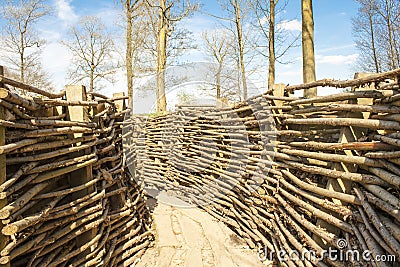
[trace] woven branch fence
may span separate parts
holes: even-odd
[[[400,149],[400,94],[399,85],[400,68],[387,73],[370,75],[357,75],[354,80],[346,81],[325,80],[297,86],[276,85],[272,91],[252,98],[233,107],[220,108],[180,106],[175,113],[153,117],[136,117],[126,124],[127,161],[135,178],[144,180],[146,187],[166,190],[190,203],[199,206],[219,220],[227,224],[253,248],[259,248],[265,254],[273,253],[275,262],[279,251],[287,251],[279,265],[287,266],[389,266],[400,257]],[[350,89],[346,92],[307,99],[294,97],[292,92],[317,86],[327,86]],[[323,252],[329,248],[336,250],[336,256],[349,250],[360,252],[359,257],[351,256],[334,259]],[[387,262],[374,262],[362,257],[362,251],[370,251],[370,259],[388,255]],[[310,251],[302,261],[288,256],[291,251],[303,252]]]
[[[93,93],[86,93],[84,86],[67,86],[66,91],[56,94],[50,93],[12,80],[0,75],[0,213],[1,225],[0,266],[130,266],[138,260],[152,240],[152,235],[149,228],[151,224],[149,213],[144,201],[143,191],[125,169],[122,153],[122,127],[125,114],[130,111],[124,108],[125,97],[118,93],[112,98]],[[18,93],[21,89],[33,95],[29,97]]]

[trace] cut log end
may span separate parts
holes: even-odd
[[[18,232],[18,227],[14,225],[10,224],[12,225],[5,225],[1,231],[3,234],[9,236],[14,234]]]
[[[0,99],[8,98],[6,97],[9,95],[9,91],[3,88],[0,88]]]
[[[4,256],[0,258],[0,264],[6,264],[10,262],[10,256]]]
[[[0,219],[7,219],[11,214],[12,213],[8,210],[3,210],[5,211],[0,211]]]

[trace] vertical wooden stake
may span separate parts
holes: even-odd
[[[365,136],[367,130],[362,128],[349,126],[350,127],[342,127],[338,143],[344,143],[355,142],[361,137]],[[339,179],[329,179],[326,188],[332,191],[349,194],[351,194],[352,182],[347,180]],[[357,172],[358,166],[354,164],[342,163],[335,163],[332,169],[347,172]],[[348,118],[361,118],[368,119],[371,113],[367,112],[348,112],[343,115],[343,117]],[[322,220],[318,220],[317,225],[328,230],[328,231],[337,235],[341,232],[339,229]],[[349,104],[372,105],[374,100],[370,98],[360,98],[355,100],[349,100]],[[371,74],[365,73],[356,73],[354,77],[355,79],[369,76]],[[315,236],[316,241],[322,246],[324,246],[324,242],[319,237]],[[335,199],[331,200],[339,205],[347,205],[339,200]],[[351,150],[345,150],[344,153],[350,156],[355,156]],[[352,88],[352,91],[370,89],[374,88]]]
[[[284,96],[285,84],[274,84],[272,90],[272,92],[273,96],[282,97]],[[283,105],[283,101],[279,100],[273,100],[272,103],[274,103],[275,106],[281,106]],[[283,114],[282,109],[274,110],[273,108],[272,113],[275,114]],[[280,118],[276,118],[280,125],[282,125],[281,123],[282,119]]]
[[[88,116],[88,109],[87,107],[79,106],[68,106],[67,114],[67,118],[71,121],[78,121],[82,122],[89,121]],[[70,101],[86,101],[86,90],[84,86],[78,85],[67,85],[66,88],[66,99]],[[84,134],[80,133],[77,133],[73,135],[75,138],[80,137]]]
[[[110,204],[111,210],[117,210],[121,209],[124,205],[124,196],[121,194],[113,196],[109,199],[111,199]],[[117,112],[121,112],[126,109],[126,106],[125,99],[121,99],[119,100],[115,100],[114,102]],[[125,95],[125,93],[123,92],[113,93],[113,98],[122,97],[126,96]],[[111,186],[111,190],[118,189],[118,182],[116,186],[115,184],[112,188]],[[110,164],[114,167],[115,165],[114,161]]]
[[[284,96],[285,84],[274,84],[272,87],[272,94],[273,96],[282,97]],[[279,106],[283,106],[283,101],[279,100],[272,100],[273,105],[279,107]],[[271,113],[276,115],[279,114],[283,114],[282,109],[273,109],[272,108]],[[282,122],[282,119],[278,117],[276,117],[275,120],[279,125],[284,125],[280,122]],[[274,147],[274,151],[277,152],[278,152],[275,146]],[[268,158],[269,160],[273,161],[273,158]],[[276,124],[275,127],[277,126]],[[277,140],[272,140],[275,141]]]
[[[273,87],[272,92],[273,96],[283,97],[284,96],[285,84],[274,84]],[[283,101],[279,100],[273,100],[275,106],[281,106],[283,105]],[[282,111],[280,108],[279,112],[281,113]]]
[[[119,112],[120,112],[126,109],[126,106],[125,99],[119,99],[121,100],[117,100],[115,101],[115,105],[118,113]],[[125,93],[123,92],[117,92],[119,93],[114,93],[113,96],[115,98],[120,97],[124,97],[125,95]]]
[[[0,157],[0,184],[3,184],[6,180],[6,158],[5,154],[1,154]],[[0,126],[0,146],[1,146],[5,145],[6,129],[4,126]],[[1,230],[0,233],[0,251],[6,246],[8,239],[8,237],[1,234]],[[5,111],[4,107],[0,105],[0,120],[4,120],[5,118]],[[4,200],[0,200],[0,209],[4,207],[6,204],[7,199],[2,199]],[[4,70],[3,66],[0,66],[0,75],[4,75]],[[0,221],[0,231],[3,227],[3,225]],[[3,266],[10,266],[9,262],[8,264],[0,265]],[[4,86],[3,85],[0,81],[0,88]]]
[[[92,180],[92,164],[85,167],[70,173],[70,186],[73,187],[81,185],[88,182]],[[67,118],[71,121],[78,121],[82,122],[89,121],[88,114],[88,107],[78,106],[68,106],[67,114]],[[87,100],[85,87],[80,85],[81,86],[71,85],[66,85],[66,96],[67,100],[74,101],[85,101]],[[93,229],[79,236],[76,241],[78,247],[83,245],[87,243],[93,239],[98,229]],[[95,191],[93,186],[72,194],[72,199],[78,199]],[[90,148],[84,151],[80,151],[73,155],[76,157],[92,153]],[[75,133],[74,138],[83,136],[83,133]],[[90,252],[88,249],[85,254]]]

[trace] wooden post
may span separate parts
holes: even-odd
[[[366,129],[362,128],[354,127],[342,127],[339,139],[339,143],[345,143],[354,142],[366,135]],[[330,179],[327,188],[337,191],[350,194],[351,188],[351,181],[339,179]],[[334,164],[334,169],[337,170],[349,172],[356,172],[358,167],[357,165],[340,163]],[[344,117],[349,118],[360,118],[369,119],[370,113],[368,112],[347,112]],[[349,104],[369,105],[373,105],[373,99],[369,98],[368,99],[360,98],[361,99],[349,100]],[[369,76],[369,73],[356,73],[354,77],[355,79]],[[350,156],[354,156],[352,150],[344,150],[345,154]],[[369,89],[374,89],[372,88],[352,88],[352,91],[362,90]],[[342,204],[338,199],[333,201]]]
[[[272,88],[272,94],[273,96],[282,97],[284,96],[285,86],[285,84],[274,84]],[[280,107],[278,106],[283,106],[283,101],[279,100],[273,100],[271,101],[275,106]],[[276,115],[279,114],[283,114],[283,113],[282,109],[273,109],[272,108],[271,113]],[[276,117],[275,120],[279,125],[284,125],[280,122],[282,122],[282,119],[278,117]],[[278,152],[275,146],[274,145],[274,149],[275,153]],[[269,160],[273,161],[273,158],[267,157]]]
[[[315,67],[314,44],[314,26],[313,13],[312,0],[301,0],[302,16],[302,41],[303,63],[303,82],[305,83],[312,82],[316,80]],[[317,96],[317,89],[315,86],[314,88],[304,89],[304,97],[311,98]]]
[[[66,88],[66,99],[70,101],[85,101],[87,100],[85,87],[80,85],[79,86],[75,85],[67,85]],[[87,107],[79,106],[68,106],[67,114],[67,118],[71,121],[77,121],[84,122],[89,120],[88,117],[88,109]],[[80,137],[84,134],[80,133],[76,133],[74,136],[75,138]]]
[[[0,184],[3,184],[6,180],[6,155],[1,153],[0,158]],[[6,129],[4,126],[0,126],[0,146],[6,145],[5,144],[6,133]],[[8,237],[3,235],[0,231],[0,251],[6,246],[8,239]],[[5,111],[4,107],[0,105],[0,120],[4,120],[5,118]],[[6,204],[6,199],[2,199],[4,200],[0,200],[0,209],[4,207]],[[4,75],[4,70],[3,66],[0,66],[0,75]],[[0,230],[3,228],[3,225],[0,221]],[[9,262],[6,264],[0,266],[10,266]],[[2,89],[3,85],[0,81],[0,89],[1,87]]]
[[[117,100],[115,101],[115,105],[118,113],[119,112],[120,112],[126,109],[126,106],[125,99],[119,99],[121,100]],[[126,96],[125,95],[125,93],[123,92],[113,93],[113,98],[122,97]]]
[[[85,167],[70,173],[70,180],[69,182],[71,187],[79,186],[92,180],[92,164]],[[80,106],[68,106],[67,115],[67,119],[71,121],[80,121],[82,122],[89,121],[88,114],[88,107]],[[70,101],[87,101],[86,91],[85,87],[80,85],[79,86],[73,85],[66,85],[66,99]],[[98,229],[92,229],[81,235],[77,238],[76,242],[78,247],[83,245],[87,243],[93,239]],[[77,199],[94,192],[94,186],[90,187],[72,194],[72,199]],[[84,151],[78,152],[72,155],[76,157],[81,156],[92,153],[90,148]],[[83,133],[75,133],[74,138],[82,137]],[[80,255],[86,254],[91,252],[87,249],[85,253]]]
[[[219,108],[223,108],[228,106],[229,104],[229,103],[227,98],[221,98],[217,100],[216,103],[216,107]]]
[[[274,84],[272,90],[272,92],[273,96],[282,97],[284,96],[285,86],[285,84]],[[279,100],[272,100],[272,104],[273,102],[275,106],[281,106],[283,105],[283,101]],[[272,113],[275,114],[283,114],[282,109],[274,110],[273,108]],[[276,118],[276,119],[280,125],[284,125],[280,122],[282,121],[281,118]]]
[[[117,210],[121,209],[124,205],[124,195],[122,194],[117,194],[119,195],[115,195],[110,198],[110,206],[111,210]],[[118,99],[120,100],[115,100],[114,102],[117,112],[121,112],[126,109],[126,103],[125,99]],[[125,93],[123,92],[113,93],[113,98],[124,97]],[[112,186],[110,190],[114,190],[118,189],[118,182],[116,185]],[[111,163],[112,167],[115,167],[115,163],[113,162]]]
[[[272,92],[273,96],[283,97],[284,95],[285,84],[274,84],[273,87]],[[275,106],[281,106],[283,105],[283,101],[279,100],[273,100]],[[283,110],[279,110],[280,112]]]
[[[365,129],[349,126],[351,127],[342,127],[339,139],[339,143],[343,143],[354,142],[365,134]],[[351,189],[351,181],[339,179],[330,179],[327,188],[332,190],[339,191],[346,193],[350,193]],[[353,172],[357,170],[357,165],[340,163],[334,164],[334,169],[337,170],[349,172]],[[347,112],[344,117],[349,118],[369,118],[369,113],[364,114],[361,112]],[[349,104],[373,104],[371,99],[357,99],[355,100],[349,100]],[[345,154],[348,155],[353,156],[352,150],[344,150]],[[360,78],[368,75],[360,75],[357,73],[354,78]],[[360,88],[353,88],[352,91],[356,91]]]
[[[355,127],[350,126],[348,127],[342,127],[338,143],[344,143],[354,142],[366,135],[366,129]],[[329,179],[326,188],[332,191],[344,193],[351,194],[352,182],[348,180],[340,179]],[[357,172],[358,166],[354,164],[350,164],[341,162],[343,163],[335,163],[332,168],[335,170],[347,172]],[[317,225],[328,230],[328,231],[337,235],[341,232],[338,228],[331,225],[322,220],[318,220]],[[348,112],[343,116],[346,118],[360,118],[369,119],[370,113],[368,112]],[[349,100],[349,104],[372,105],[374,100],[370,98],[361,98],[359,99]],[[365,73],[356,73],[354,77],[355,79],[369,76],[371,74]],[[341,201],[336,199],[332,199],[333,202],[340,205],[347,205]],[[322,246],[324,245],[323,241],[319,237],[315,236],[316,241]],[[362,90],[369,89],[374,89],[372,88],[359,87],[361,88],[352,88],[352,91]],[[344,150],[345,155],[354,156],[353,152],[350,150]]]

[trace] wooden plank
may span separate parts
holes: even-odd
[[[285,84],[274,84],[273,87],[272,92],[273,96],[283,97],[285,93]],[[283,127],[287,129],[287,125],[284,125],[282,122],[282,118],[276,117],[277,124],[281,127]],[[272,102],[274,105],[275,106],[283,106],[284,101],[278,100],[272,100]],[[283,114],[283,113],[282,109],[276,109],[278,110],[272,109],[271,112],[276,115],[279,114]]]
[[[89,121],[88,116],[88,107],[84,106],[68,106],[67,113],[67,120],[74,121],[78,121],[85,122]],[[86,101],[86,90],[84,86],[80,85],[67,85],[66,88],[66,99],[72,101]],[[81,133],[77,133],[73,135],[75,138],[80,137],[84,134]]]
[[[69,183],[71,187],[75,187],[87,183],[93,179],[92,172],[92,163],[90,165],[70,173]],[[84,106],[68,106],[67,113],[67,118],[71,121],[89,122],[88,113],[88,107]],[[66,85],[66,96],[67,100],[76,101],[86,101],[87,97],[85,87],[80,85]],[[86,232],[78,237],[76,241],[78,247],[79,247],[91,241],[95,236],[98,228],[95,228]],[[83,190],[76,192],[72,194],[72,200],[77,199],[85,196],[93,192],[94,192],[94,185]],[[76,157],[91,154],[91,150],[90,148],[83,151],[72,154]],[[83,133],[75,133],[74,138],[82,137]],[[93,252],[89,249],[85,251],[85,253],[81,254],[82,257],[86,254]]]
[[[274,84],[273,87],[272,92],[273,96],[283,97],[284,96],[285,84]],[[275,106],[281,106],[283,105],[283,101],[279,100],[272,100]],[[277,111],[280,114],[282,114],[282,110],[280,109],[272,112],[276,113],[275,112]]]

